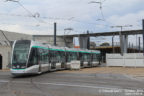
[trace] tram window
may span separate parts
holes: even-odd
[[[26,63],[28,59],[28,55],[30,47],[30,41],[17,41],[13,50],[12,66],[12,68],[19,68],[17,69],[25,68],[26,67]]]
[[[73,60],[77,60],[77,53],[75,52],[68,52],[68,62],[72,61]]]
[[[92,57],[92,56],[89,52],[88,54],[88,61],[91,61]]]
[[[78,52],[77,55],[77,60],[81,60],[80,57],[80,52]]]
[[[30,57],[28,58],[30,58],[28,63],[28,67],[35,65],[39,62],[36,61],[38,61],[37,50],[36,48],[32,48],[31,50]]]
[[[68,56],[69,58],[68,57],[69,62],[72,61],[72,53],[70,51]]]
[[[56,62],[65,62],[65,53],[62,51],[55,51],[55,54]]]
[[[69,62],[69,52],[66,52],[66,56],[65,59],[66,57],[66,62]]]
[[[59,53],[56,51],[54,51],[55,55],[54,57],[54,61],[57,63],[58,62],[60,57],[59,58]]]
[[[82,53],[82,58],[81,56],[82,60],[83,61],[87,62],[91,60],[91,55],[88,53]]]
[[[32,43],[28,40],[21,40],[23,41],[20,40],[18,41],[16,41],[13,51],[12,64],[12,68],[17,69],[22,69],[26,68],[26,65],[29,55],[30,43]]]
[[[87,61],[87,57],[85,53],[84,56],[84,60]]]
[[[49,57],[48,59],[49,54],[48,56],[49,53],[47,49],[45,56],[45,64],[48,64],[49,62]]]
[[[38,63],[41,64],[42,64],[42,56],[43,50],[39,48],[38,51],[39,56],[38,54],[39,58]]]
[[[57,62],[57,52],[53,50],[50,50],[49,54],[50,62]]]
[[[60,51],[60,58],[61,56],[60,60],[61,62],[65,62],[65,52],[64,51]]]
[[[69,51],[68,56],[68,60],[70,63],[71,59],[71,53]]]
[[[77,60],[78,58],[78,56],[76,52],[66,52],[66,62],[71,62],[73,60]]]
[[[70,56],[70,52],[66,52],[66,62],[70,62],[71,60]]]
[[[51,62],[53,62],[54,56],[54,52],[50,50],[49,56],[50,55],[49,57]]]
[[[60,62],[60,57],[61,59],[59,51],[56,51],[56,54],[57,62]]]
[[[95,61],[95,54],[93,54],[93,61]]]
[[[93,61],[97,61],[99,56],[100,55],[94,54],[93,55]]]
[[[63,57],[62,52],[63,51],[57,51],[57,58],[58,62],[62,62]]]
[[[85,57],[84,59],[85,55],[83,52],[82,56],[82,60],[85,61]]]
[[[89,53],[86,53],[87,59],[88,62],[89,60]]]
[[[77,53],[75,52],[73,52],[73,60],[77,60]]]
[[[49,60],[48,62],[48,53],[49,53],[47,49],[44,49],[43,52],[43,64],[48,64]]]
[[[79,58],[82,62],[83,60],[83,54],[81,53],[79,53]]]
[[[101,61],[101,57],[100,54],[97,54],[97,61]]]
[[[39,63],[42,64],[48,64],[49,63],[49,59],[48,56],[49,58],[49,53],[47,49],[39,49]]]

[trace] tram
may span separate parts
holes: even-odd
[[[15,40],[12,48],[11,67],[11,74],[15,76],[25,75],[30,74],[40,74],[47,71],[62,70],[71,68],[69,67],[69,63],[70,65],[72,61],[79,61],[80,63],[81,68],[90,67],[94,67],[100,64],[100,51],[90,50],[77,49],[73,48],[62,47],[52,46],[48,44],[45,44],[38,42],[30,40]]]

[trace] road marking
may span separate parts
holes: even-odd
[[[82,85],[77,85],[71,84],[67,84],[53,83],[45,83],[35,82],[36,84],[49,85],[63,86],[71,87],[75,87],[88,88],[101,89],[118,89],[120,88],[115,88],[101,87],[94,86]]]
[[[110,87],[94,86],[86,85],[80,85],[72,84],[68,84],[69,83],[67,82],[63,83],[65,82],[61,83],[62,82],[48,83],[34,82],[20,81],[13,81],[10,83],[15,83],[28,84],[32,84],[33,83],[34,84],[47,85],[62,86],[70,87],[74,87],[87,88],[100,89],[114,90],[129,90],[129,88],[112,88],[113,87],[118,87],[116,86],[111,86],[111,88]],[[11,81],[5,80],[0,80],[0,83],[7,83]],[[66,85],[65,83],[66,83],[67,83]],[[140,88],[139,87],[139,89],[140,89]]]
[[[4,80],[0,80],[0,83],[8,83],[10,81]]]
[[[45,83],[37,82],[33,82],[33,84],[37,84],[46,85],[50,85],[61,86],[74,87],[88,88],[95,88],[96,89],[100,88],[109,89],[118,89],[120,88],[115,88],[101,87],[94,86],[82,85],[69,84],[59,83]],[[31,84],[31,82],[21,81],[13,81],[10,83],[20,83],[27,84]],[[4,80],[0,80],[0,83],[7,83],[10,81]]]

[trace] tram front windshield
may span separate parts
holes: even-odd
[[[13,52],[12,64],[12,68],[15,69],[22,69],[26,68],[26,64],[28,59],[28,57],[30,46],[30,41],[28,40],[19,40],[21,41],[17,41],[15,44]]]

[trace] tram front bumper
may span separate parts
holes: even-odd
[[[18,75],[25,74],[25,69],[11,69],[11,74],[14,75]]]

